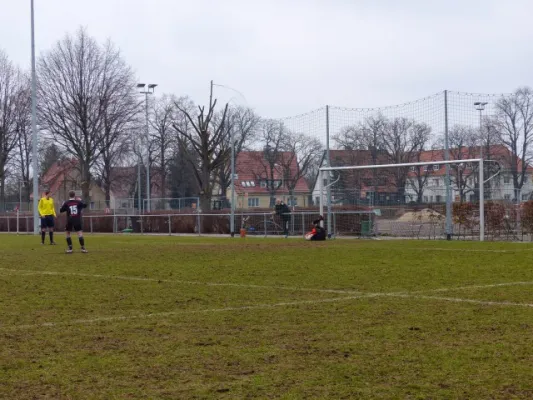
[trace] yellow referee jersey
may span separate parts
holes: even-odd
[[[46,197],[42,197],[44,198],[41,198],[38,204],[38,210],[41,217],[47,216],[48,215],[52,215],[56,218],[56,213],[54,205],[54,202],[52,198],[46,199]]]

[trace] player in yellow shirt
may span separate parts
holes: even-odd
[[[54,242],[53,235],[55,223],[56,213],[53,198],[49,196],[50,192],[46,190],[45,196],[41,198],[38,205],[38,209],[41,220],[41,235],[42,245],[44,245],[46,235],[46,231],[48,230],[50,239],[50,244],[55,245],[56,243]]]

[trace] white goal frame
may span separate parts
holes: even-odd
[[[323,167],[319,168],[318,180],[319,200],[319,214],[323,216],[324,206],[324,189],[328,189],[328,185],[324,185],[324,177],[326,172],[334,171],[351,170],[374,169],[392,168],[418,166],[435,165],[443,165],[447,166],[452,164],[471,163],[477,163],[479,166],[479,217],[479,240],[484,242],[485,234],[484,205],[484,160],[480,158],[474,158],[475,159],[451,160],[405,163],[389,164],[367,165],[328,167]],[[451,195],[452,196],[451,184],[447,181],[446,185],[447,189],[446,204],[447,202],[447,214],[451,214],[451,210],[448,206],[452,203]],[[447,218],[451,218],[451,215],[447,215]],[[452,232],[446,232],[449,234]]]

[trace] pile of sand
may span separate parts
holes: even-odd
[[[439,221],[439,215],[441,219],[445,216],[439,213],[434,210],[428,209],[426,208],[419,211],[410,211],[405,213],[397,219],[397,221],[404,222],[432,222]]]

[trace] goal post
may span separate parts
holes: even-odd
[[[381,169],[420,168],[426,166],[431,166],[442,165],[446,166],[446,175],[444,184],[446,188],[446,203],[449,204],[453,203],[453,194],[455,189],[452,185],[449,167],[457,164],[457,168],[462,168],[466,165],[472,166],[477,165],[477,172],[474,168],[470,168],[472,175],[477,175],[478,184],[476,190],[478,192],[479,212],[479,241],[485,241],[485,226],[484,203],[485,198],[484,187],[485,180],[484,173],[484,160],[480,158],[470,158],[472,159],[452,160],[445,160],[437,161],[431,160],[419,162],[388,164],[335,166],[321,167],[318,175],[319,211],[320,215],[324,215],[325,206],[331,204],[331,198],[325,194],[332,191],[327,190],[337,182],[334,178],[328,186],[327,174],[334,172],[364,170],[376,170],[375,174],[377,175]],[[453,229],[452,216],[446,213],[446,230],[447,235],[451,235]],[[327,214],[328,221],[332,221],[330,213],[331,207],[327,207],[328,215]],[[328,232],[328,235],[334,235],[335,232]]]

